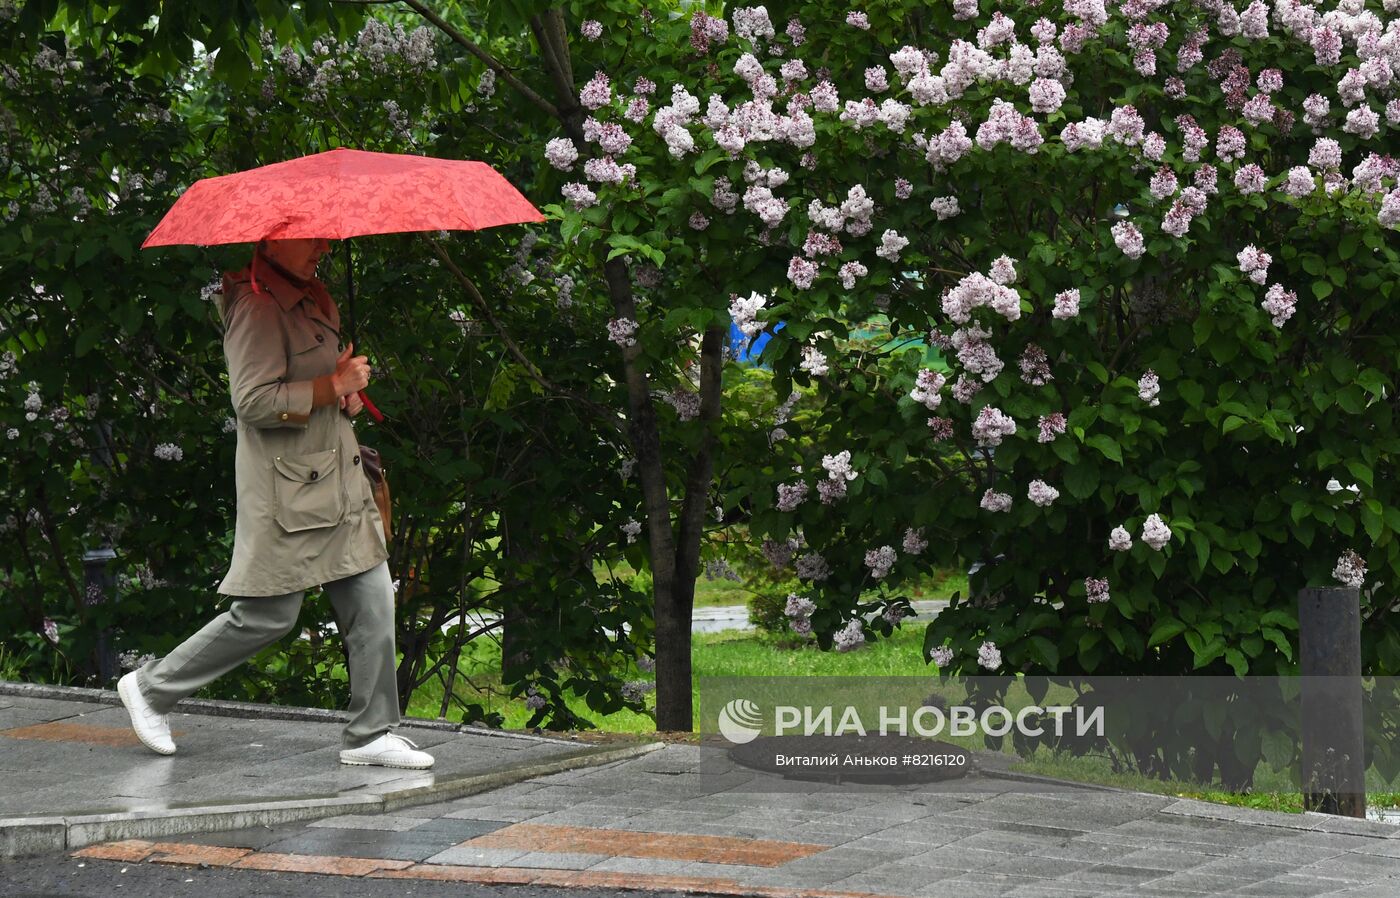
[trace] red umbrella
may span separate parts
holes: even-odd
[[[340,148],[233,174],[199,180],[184,192],[142,244],[142,248],[181,244],[207,245],[298,238],[344,239],[355,236],[425,230],[476,230],[507,224],[544,221],[544,216],[507,180],[485,163]],[[377,412],[362,392],[367,410]]]

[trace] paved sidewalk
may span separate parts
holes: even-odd
[[[184,866],[196,878],[200,867],[234,871],[283,871],[358,878],[357,895],[374,880],[391,880],[381,894],[402,894],[416,881],[614,888],[782,898],[976,898],[1007,895],[1017,898],[1182,898],[1205,895],[1388,898],[1400,897],[1400,827],[1315,815],[1276,814],[1136,793],[1044,786],[981,778],[918,787],[817,785],[765,777],[727,763],[724,748],[710,745],[670,745],[644,756],[545,776],[450,801],[376,814],[345,815],[304,824],[253,827],[162,842],[134,840],[90,846],[74,860]]]
[[[0,682],[0,857],[79,847],[93,842],[132,837],[165,838],[202,830],[310,819],[344,813],[375,813],[406,805],[460,796],[538,775],[628,756],[661,747],[647,741],[602,745],[424,721],[406,723],[399,731],[436,757],[435,767],[427,772],[341,765],[338,758],[343,715],[306,709],[277,709],[236,703],[194,702],[187,706],[207,713],[172,713],[171,726],[179,750],[172,756],[160,756],[144,748],[130,728],[127,713],[109,691],[44,689]],[[301,715],[301,720],[216,714]]]

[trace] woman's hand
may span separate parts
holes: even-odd
[[[336,370],[332,377],[332,382],[337,396],[342,398],[357,393],[368,386],[370,374],[370,367],[366,356],[353,356],[353,343],[350,343],[338,358]]]
[[[353,417],[358,414],[363,410],[364,406],[358,394],[350,394],[345,396],[340,397],[340,407],[348,416]]]

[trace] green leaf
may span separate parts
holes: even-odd
[[[1313,293],[1317,299],[1322,300],[1326,299],[1333,292],[1333,288],[1332,284],[1321,280],[1317,280],[1312,285]]]
[[[1147,646],[1152,647],[1164,643],[1179,635],[1187,629],[1187,624],[1174,617],[1167,617],[1156,625],[1149,636]]]
[[[1122,455],[1118,442],[1106,434],[1097,434],[1087,438],[1084,443],[1097,449],[1107,458],[1117,463],[1122,464]]]
[[[1086,499],[1093,495],[1099,484],[1099,472],[1097,466],[1084,460],[1067,468],[1064,474],[1064,484],[1071,495],[1078,499]]]
[[[1178,384],[1177,389],[1179,394],[1185,402],[1193,406],[1199,406],[1202,402],[1204,398],[1204,388],[1198,383],[1194,381],[1185,381]]]

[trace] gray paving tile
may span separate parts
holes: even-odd
[[[527,852],[510,860],[509,866],[522,867],[581,870],[591,867],[609,856],[589,853],[549,852]]]
[[[446,833],[422,833],[412,830],[401,832],[369,830],[334,829],[308,829],[296,835],[269,844],[263,850],[280,853],[380,858],[420,861],[444,851],[462,841]]]
[[[1273,878],[1236,889],[1229,895],[1248,896],[1257,896],[1257,898],[1315,898],[1334,892],[1340,888],[1345,888],[1346,884],[1336,880],[1286,875]]]
[[[593,871],[631,873],[653,873],[671,875],[681,875],[681,871],[691,862],[668,859],[627,857],[607,857],[586,869]]]
[[[353,829],[366,830],[399,831],[409,830],[424,824],[424,819],[392,815],[345,815],[316,821],[307,824],[311,828]]]
[[[424,863],[448,865],[473,866],[509,866],[516,859],[528,853],[524,850],[481,848],[465,846],[456,846],[426,858]]]

